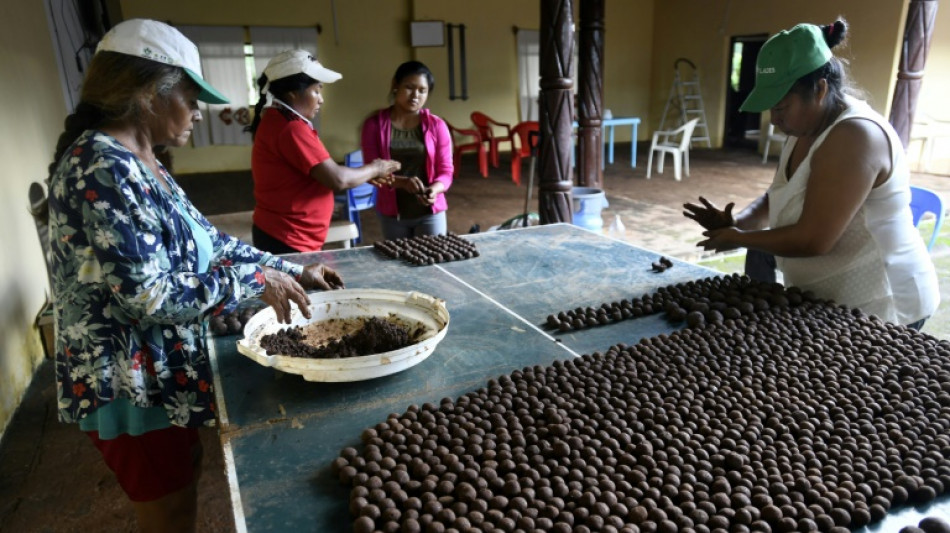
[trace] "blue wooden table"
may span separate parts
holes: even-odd
[[[237,336],[215,337],[213,351],[222,440],[229,469],[236,523],[241,531],[349,531],[348,488],[339,485],[328,467],[343,447],[358,445],[361,430],[384,420],[389,413],[402,413],[411,405],[457,397],[485,385],[486,381],[522,368],[603,350],[620,342],[630,343],[674,329],[658,315],[555,336],[541,327],[549,313],[644,295],[661,286],[716,275],[712,271],[683,262],[659,275],[649,269],[661,255],[566,224],[560,224],[466,236],[480,249],[479,258],[423,267],[386,259],[367,247],[290,256],[300,262],[322,261],[342,273],[349,288],[379,288],[420,291],[444,299],[452,318],[447,335],[427,360],[401,373],[370,381],[351,383],[314,383],[261,366],[236,352]]]
[[[660,314],[564,334],[541,329],[548,314],[572,308],[638,297],[659,287],[716,275],[714,271],[674,260],[674,267],[656,275],[649,267],[660,255],[567,224],[559,224],[465,236],[476,244],[481,255],[474,259],[422,267],[384,258],[368,247],[287,256],[304,264],[318,259],[342,273],[349,288],[379,288],[420,291],[444,299],[452,319],[446,337],[427,360],[401,373],[369,381],[349,383],[314,383],[261,366],[236,351],[236,336],[215,337],[211,345],[222,442],[238,532],[311,532],[352,531],[348,502],[349,488],[339,485],[328,466],[345,446],[358,446],[361,431],[385,420],[389,413],[403,413],[412,404],[437,403],[443,398],[454,398],[485,385],[488,380],[522,368],[600,351],[621,342],[632,344],[643,338],[672,332],[674,328]],[[929,508],[904,510],[867,531],[894,531],[926,514],[950,515],[945,497]]]
[[[636,169],[637,137],[638,126],[640,123],[640,118],[636,117],[626,117],[624,118],[611,118],[602,120],[602,126],[607,135],[606,143],[608,147],[607,161],[610,165],[614,163],[614,148],[615,130],[616,126],[630,125],[631,129],[631,167]]]
[[[602,159],[602,169],[607,163],[614,164],[614,151],[615,129],[618,126],[631,126],[631,167],[636,169],[637,163],[636,159],[637,149],[637,134],[638,126],[641,121],[639,117],[622,117],[618,118],[605,118],[601,121],[604,146],[604,155]],[[578,121],[574,121],[571,126],[575,129],[578,128]],[[572,165],[573,163],[573,149],[572,151]]]

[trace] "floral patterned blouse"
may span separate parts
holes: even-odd
[[[62,159],[50,182],[50,255],[56,338],[56,366],[59,418],[64,422],[75,422],[116,398],[127,398],[137,407],[164,406],[173,425],[188,427],[214,424],[213,383],[204,334],[207,317],[232,311],[242,299],[260,295],[264,289],[263,264],[299,277],[303,269],[217,231],[195,207],[164,168],[159,168],[171,192],[165,190],[145,164],[110,135],[90,130],[81,135]],[[213,251],[208,272],[197,273],[197,248],[190,228],[179,212],[182,205],[211,237]]]

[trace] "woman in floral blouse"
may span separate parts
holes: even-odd
[[[200,114],[196,102],[226,103],[226,99],[202,79],[197,47],[171,26],[150,20],[128,20],[117,25],[103,38],[88,68],[80,104],[67,119],[51,168],[49,207],[52,278],[56,334],[58,412],[63,422],[78,423],[96,445],[133,503],[141,531],[194,531],[197,504],[196,481],[200,466],[200,444],[196,427],[214,425],[213,381],[203,334],[207,317],[233,310],[243,298],[258,297],[273,307],[282,323],[290,320],[291,300],[309,317],[307,289],[342,287],[338,274],[320,264],[299,266],[265,253],[217,231],[191,203],[153,153],[156,147],[185,145]]]

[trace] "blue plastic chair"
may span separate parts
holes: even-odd
[[[928,212],[932,213],[936,216],[933,232],[927,245],[927,250],[930,251],[935,243],[943,222],[944,212],[944,208],[942,200],[936,192],[925,188],[911,186],[911,201],[910,205],[913,217],[914,227],[918,226],[923,215]]]
[[[362,231],[359,213],[359,211],[373,208],[376,202],[377,188],[369,183],[365,183],[354,188],[347,190],[345,194],[340,194],[335,197],[337,202],[346,204],[347,214],[348,219],[357,226],[360,235],[351,241],[354,246],[361,242]],[[363,166],[362,150],[356,150],[345,155],[344,160],[344,165],[348,167],[359,167]]]

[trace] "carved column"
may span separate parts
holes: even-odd
[[[901,57],[889,120],[897,132],[906,150],[908,144],[916,108],[917,100],[933,33],[937,8],[937,0],[911,0],[909,4]]]
[[[572,28],[572,6],[570,0],[541,0],[540,43],[540,74],[539,117],[541,135],[539,151],[539,216],[541,224],[572,222],[572,196],[571,137],[573,117],[573,103],[571,69],[573,41]]]
[[[583,186],[598,188],[602,187],[603,177],[602,168],[603,150],[602,127],[604,51],[604,0],[580,0],[579,62],[578,69],[578,125],[579,151],[577,164],[578,174],[578,183]]]

